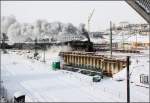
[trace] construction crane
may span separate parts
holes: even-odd
[[[90,22],[92,17],[95,10],[94,8],[93,10],[88,17],[88,32],[90,32]]]

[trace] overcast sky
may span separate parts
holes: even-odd
[[[48,21],[49,22],[58,21],[66,23],[70,22],[71,23],[77,26],[81,23],[86,23],[87,25],[87,19],[89,15],[95,7],[95,11],[91,20],[91,31],[98,31],[106,28],[110,26],[109,25],[110,20],[114,23],[118,23],[121,21],[127,21],[131,23],[146,23],[144,19],[125,2],[123,1],[1,1],[1,16],[3,16],[14,15],[19,22],[24,23],[24,22],[29,23],[35,22],[38,19],[44,19]]]

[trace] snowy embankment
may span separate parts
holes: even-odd
[[[46,58],[47,62],[45,63],[36,60],[28,59],[27,58],[25,52],[23,55],[19,55],[14,52],[9,51],[9,54],[2,54],[2,61],[1,65],[2,69],[2,76],[3,84],[7,89],[9,98],[17,91],[21,91],[25,92],[26,96],[26,101],[29,102],[36,102],[34,101],[43,102],[125,102],[126,100],[126,82],[124,81],[120,82],[116,81],[111,78],[105,78],[99,83],[93,83],[92,81],[92,77],[83,75],[82,74],[61,70],[53,71],[49,62],[48,61],[53,59],[58,58],[58,50],[54,51],[50,51],[46,53],[46,54],[48,58]],[[147,88],[138,87],[133,84],[131,84],[131,101],[138,102],[148,102],[149,100],[149,93]]]
[[[129,54],[125,54],[130,56],[130,60],[131,64],[129,67],[130,75],[130,81],[135,84],[137,85],[146,86],[144,87],[149,87],[149,85],[147,84],[140,83],[140,75],[143,74],[149,75],[149,65],[150,67],[149,62],[150,62],[149,59],[149,54],[145,53],[137,54],[133,54],[127,53]],[[127,74],[126,68],[124,68],[124,69],[112,77],[115,79],[119,79],[126,80]]]

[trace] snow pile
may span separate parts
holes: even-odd
[[[20,42],[24,42],[30,40],[35,40],[35,38],[40,39],[45,39],[45,37],[49,39],[58,39],[58,36],[64,35],[65,36],[70,35],[74,35],[78,37],[80,39],[84,38],[82,37],[81,37],[79,28],[75,27],[73,24],[69,23],[65,24],[60,22],[53,22],[49,23],[48,21],[44,20],[37,20],[33,23],[32,24],[26,23],[19,23],[14,16],[10,16],[6,17],[4,15],[1,20],[1,27],[2,33],[6,33],[8,35],[9,41],[13,43]]]
[[[120,72],[115,74],[114,76],[113,74],[113,79],[118,81],[122,81],[126,79],[126,68],[124,68],[124,69],[120,71]]]

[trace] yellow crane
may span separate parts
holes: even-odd
[[[92,17],[95,10],[94,8],[88,17],[88,32],[90,32],[90,22]]]

